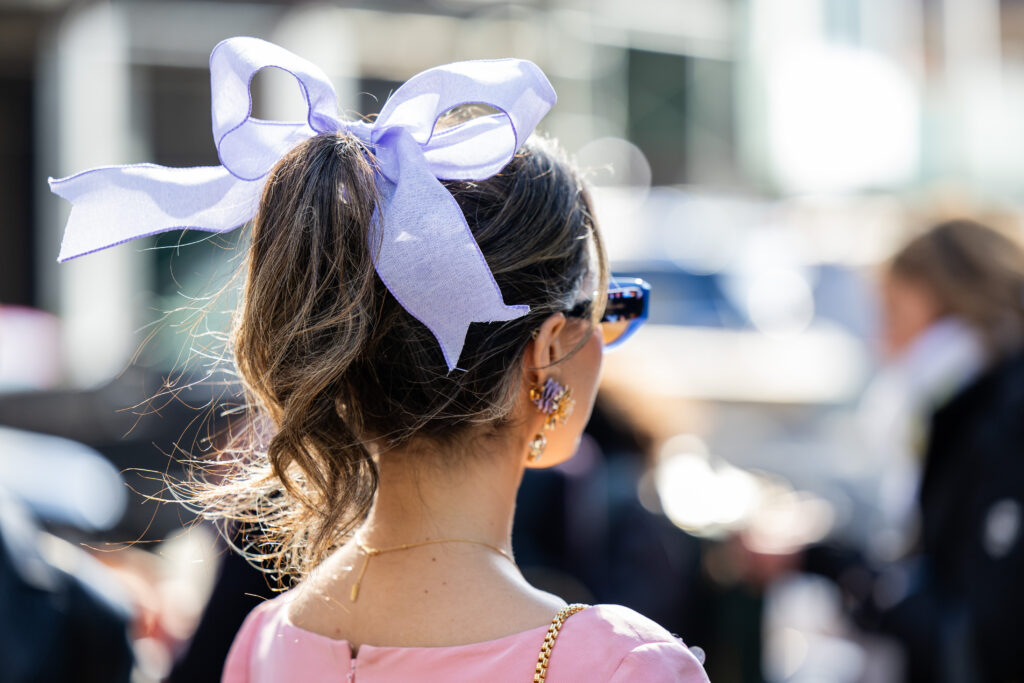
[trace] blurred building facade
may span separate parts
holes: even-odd
[[[97,385],[121,371],[139,344],[139,331],[185,284],[209,277],[211,251],[203,246],[180,249],[176,275],[168,275],[169,250],[122,246],[73,264],[54,263],[68,206],[48,192],[43,180],[97,165],[146,161],[180,166],[217,163],[209,133],[207,59],[213,44],[230,35],[251,34],[275,41],[321,65],[335,81],[343,110],[365,114],[376,112],[389,91],[419,69],[452,60],[513,55],[536,60],[553,80],[560,102],[543,126],[586,160],[614,164],[614,173],[595,173],[595,182],[626,193],[608,192],[605,226],[620,261],[668,259],[709,268],[724,235],[778,223],[815,233],[799,258],[812,262],[870,262],[886,249],[898,222],[888,198],[954,184],[963,193],[1013,203],[1020,199],[1024,141],[1013,130],[1024,109],[1024,13],[1019,2],[991,0],[895,0],[885,3],[830,0],[640,0],[632,3],[560,1],[507,3],[465,0],[315,4],[215,2],[62,2],[58,0],[0,1],[0,158],[3,248],[0,254],[0,302],[40,307],[60,315],[64,376],[72,385]],[[276,119],[301,113],[294,86],[282,73],[258,78],[257,112]],[[607,137],[627,144],[587,147]],[[776,200],[797,197],[781,213]]]

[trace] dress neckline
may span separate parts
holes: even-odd
[[[381,652],[388,651],[424,651],[438,652],[455,649],[464,650],[471,648],[485,649],[505,644],[529,637],[536,637],[539,641],[550,627],[550,622],[542,625],[490,640],[454,645],[430,646],[394,646],[363,644],[358,647],[358,654],[362,654],[364,650]],[[280,598],[283,604],[277,611],[280,622],[283,627],[301,633],[304,638],[310,638],[324,642],[334,647],[343,647],[355,656],[351,644],[347,639],[335,638],[298,626],[291,620],[289,608],[291,603],[286,594]]]

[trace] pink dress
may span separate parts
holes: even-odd
[[[535,664],[548,627],[544,626],[490,641],[452,647],[385,647],[362,645],[354,658],[347,641],[337,640],[301,629],[288,621],[286,594],[253,609],[236,636],[225,664],[222,683],[260,683],[279,682],[326,683],[443,682],[530,683],[533,679]],[[595,605],[568,618],[557,639],[549,663],[547,679],[550,683],[585,682],[707,683],[708,679],[699,661],[681,641],[647,618],[623,606]]]

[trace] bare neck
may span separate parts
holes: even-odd
[[[300,627],[331,637],[345,639],[354,649],[363,644],[421,647],[448,646],[493,639],[544,625],[565,602],[530,586],[514,564],[493,550],[475,544],[457,543],[423,546],[375,555],[367,567],[368,555],[350,542],[341,548],[305,580],[291,600],[290,619]],[[524,468],[513,447],[505,450],[495,445],[491,451],[451,456],[459,461],[444,462],[412,451],[384,454],[380,459],[380,481],[374,506],[356,538],[367,548],[384,550],[431,540],[458,539],[495,546],[511,554],[511,533],[516,493]],[[357,600],[350,597],[352,586],[361,579]]]
[[[374,505],[358,536],[366,547],[383,548],[436,539],[461,539],[490,544],[511,553],[511,535],[516,495],[523,473],[522,463],[496,442],[488,451],[450,455],[454,462],[444,462],[444,454],[426,454],[412,450],[394,451],[382,455],[379,461],[380,481]]]

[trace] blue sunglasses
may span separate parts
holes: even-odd
[[[600,324],[605,349],[610,350],[619,346],[635,333],[648,317],[650,294],[650,284],[640,278],[618,277],[613,276],[609,284],[607,303]],[[566,314],[575,317],[588,317],[593,300],[585,300],[578,304]]]

